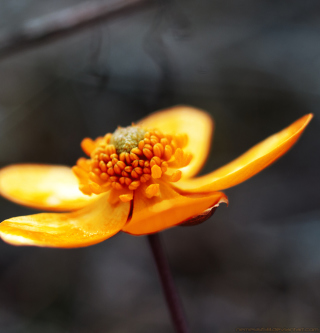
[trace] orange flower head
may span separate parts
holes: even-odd
[[[14,202],[36,208],[64,212],[62,213],[43,213],[7,219],[0,224],[0,236],[7,242],[17,245],[31,245],[68,248],[86,246],[98,243],[121,231],[136,235],[144,235],[157,232],[179,224],[195,224],[208,218],[220,203],[228,203],[227,197],[221,190],[237,185],[258,173],[285,153],[298,139],[312,118],[311,114],[302,117],[288,127],[255,146],[234,161],[204,176],[192,178],[199,172],[209,152],[214,122],[208,114],[200,110],[184,106],[178,106],[151,115],[136,124],[125,128],[119,127],[113,134],[109,133],[94,140],[85,138],[80,145],[88,158],[81,157],[73,167],[25,164],[8,166],[0,170],[0,194]]]

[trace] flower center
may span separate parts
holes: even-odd
[[[186,134],[166,135],[155,129],[145,129],[138,126],[134,125],[124,128],[119,128],[112,134],[108,133],[104,137],[100,137],[93,141],[87,138],[82,141],[81,145],[85,153],[90,156],[90,159],[81,158],[77,161],[77,165],[73,167],[73,171],[79,179],[80,183],[79,187],[82,192],[89,195],[93,194],[99,194],[107,191],[112,188],[118,190],[126,189],[130,191],[134,191],[138,189],[142,183],[147,183],[146,196],[149,198],[159,194],[159,186],[155,181],[160,178],[165,181],[174,182],[180,180],[182,172],[176,169],[184,167],[190,163],[192,156],[182,150],[187,144],[188,138]],[[122,196],[125,200],[131,200],[133,196]]]
[[[137,147],[140,141],[144,139],[144,135],[146,132],[143,128],[135,126],[128,126],[130,127],[123,128],[119,128],[113,133],[111,138],[110,140],[110,144],[113,144],[115,147],[118,155],[124,152],[130,153],[130,152],[133,148]]]

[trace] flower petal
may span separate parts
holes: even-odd
[[[141,185],[134,195],[134,203],[132,217],[130,221],[124,226],[123,231],[136,235],[141,235],[154,233],[179,224],[191,218],[200,214],[210,207],[217,206],[222,202],[228,203],[227,197],[221,192],[210,193],[209,195],[193,195],[191,194],[181,195],[168,184],[162,181],[158,181],[160,185],[160,196],[155,196],[148,199],[144,192],[147,186],[146,184]]]
[[[67,213],[43,213],[27,216],[16,217],[6,220],[0,224],[0,235],[3,240],[14,245],[31,245],[64,248],[70,248],[88,246],[98,243],[112,236],[122,229],[127,221],[130,210],[130,203],[125,203],[119,200],[114,204],[110,204],[108,200],[109,192],[100,196],[84,208],[75,212]]]
[[[94,197],[85,195],[80,191],[77,179],[69,167],[63,166],[40,165],[34,164],[20,164],[6,167],[0,170],[0,194],[10,200],[20,204],[35,208],[57,211],[63,211],[80,209],[89,203]]]
[[[209,152],[214,124],[212,118],[202,110],[186,106],[178,106],[154,113],[140,121],[139,124],[147,127],[151,127],[159,129],[165,134],[175,134],[184,133],[188,135],[188,143],[184,150],[191,153],[193,157],[189,165],[181,169],[182,173],[182,178],[188,178],[193,176],[199,172],[206,160]]]
[[[313,114],[308,114],[298,120],[283,130],[271,136],[252,148],[235,160],[213,172],[198,178],[190,180],[183,180],[174,185],[181,190],[192,192],[201,192],[203,193],[221,190],[234,186],[244,181],[258,173],[287,152],[298,139],[312,118]]]

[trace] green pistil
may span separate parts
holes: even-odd
[[[130,127],[123,128],[119,128],[114,132],[110,141],[110,144],[113,144],[115,147],[118,155],[122,153],[122,152],[126,152],[130,153],[131,149],[132,149],[138,146],[139,142],[144,139],[144,135],[146,132],[144,129],[137,126],[128,126]]]

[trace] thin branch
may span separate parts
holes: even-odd
[[[38,18],[28,21],[15,31],[7,33],[0,34],[0,59],[35,46],[41,45],[54,39],[68,35],[81,29],[92,25],[104,20],[112,15],[118,14],[142,4],[151,4],[151,0],[118,0],[114,1],[95,2],[89,1],[74,7],[66,9]]]
[[[157,268],[167,303],[175,329],[177,333],[188,333],[189,331],[187,323],[185,316],[178,293],[173,280],[168,262],[163,249],[159,234],[157,233],[155,234],[148,235],[148,239],[153,255]]]

